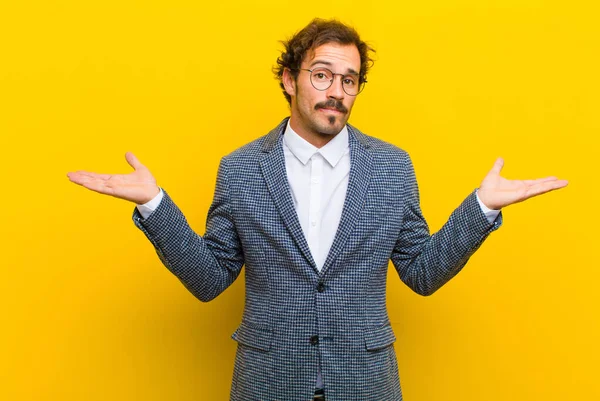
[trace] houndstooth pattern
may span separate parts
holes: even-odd
[[[487,236],[501,225],[501,215],[490,225],[478,204],[474,192],[468,196],[439,231],[431,236],[420,209],[418,189],[411,161],[406,151],[367,135],[348,125],[351,166],[348,189],[340,223],[332,247],[321,272],[316,267],[297,217],[286,175],[282,140],[287,118],[271,132],[224,157],[220,163],[213,202],[209,210],[205,236],[196,235],[167,192],[156,210],[146,220],[135,210],[132,218],[153,244],[162,262],[201,301],[210,301],[227,288],[238,276],[245,264],[246,295],[242,322],[232,337],[238,344],[230,399],[242,401],[305,401],[313,399],[317,367],[321,365],[327,401],[402,400],[394,344],[395,338],[386,310],[386,282],[388,263],[392,261],[402,281],[419,294],[430,295],[458,273]]]

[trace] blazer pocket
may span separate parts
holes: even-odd
[[[263,327],[254,325],[244,322],[241,323],[241,324],[231,337],[240,344],[250,347],[265,351],[269,351],[271,347],[273,338],[273,330]]]
[[[387,323],[386,325],[375,328],[368,328],[364,330],[364,338],[366,349],[369,351],[373,351],[385,348],[394,343],[396,340],[391,324]]]

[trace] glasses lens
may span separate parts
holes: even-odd
[[[342,83],[344,91],[349,95],[355,96],[362,90],[362,86],[365,84],[360,82],[359,76],[354,74],[350,74],[342,77]]]
[[[320,90],[324,90],[328,88],[331,84],[333,80],[333,73],[329,70],[325,68],[319,68],[312,71],[311,76],[311,82],[316,89]]]

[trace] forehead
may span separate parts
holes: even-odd
[[[333,42],[330,42],[317,47],[314,49],[308,51],[302,63],[303,68],[310,68],[314,66],[329,66],[334,68],[338,72],[359,72],[361,64],[360,55],[357,48],[354,44],[344,45]]]

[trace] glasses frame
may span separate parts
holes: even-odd
[[[362,80],[359,73],[355,75],[358,75],[359,85],[359,91],[355,94],[351,94],[346,91],[344,83],[344,76],[354,76],[354,74],[349,74],[335,73],[329,69],[325,67],[318,67],[313,69],[309,69],[301,68],[296,71],[306,71],[310,72],[309,78],[312,86],[317,90],[322,91],[329,89],[332,85],[335,79],[336,74],[342,77],[341,83],[343,91],[349,96],[356,96],[362,92],[366,86],[367,80]],[[320,89],[316,87],[312,80],[312,73],[316,70],[325,70],[329,71],[332,75],[332,79],[330,80],[330,84],[326,88]]]

